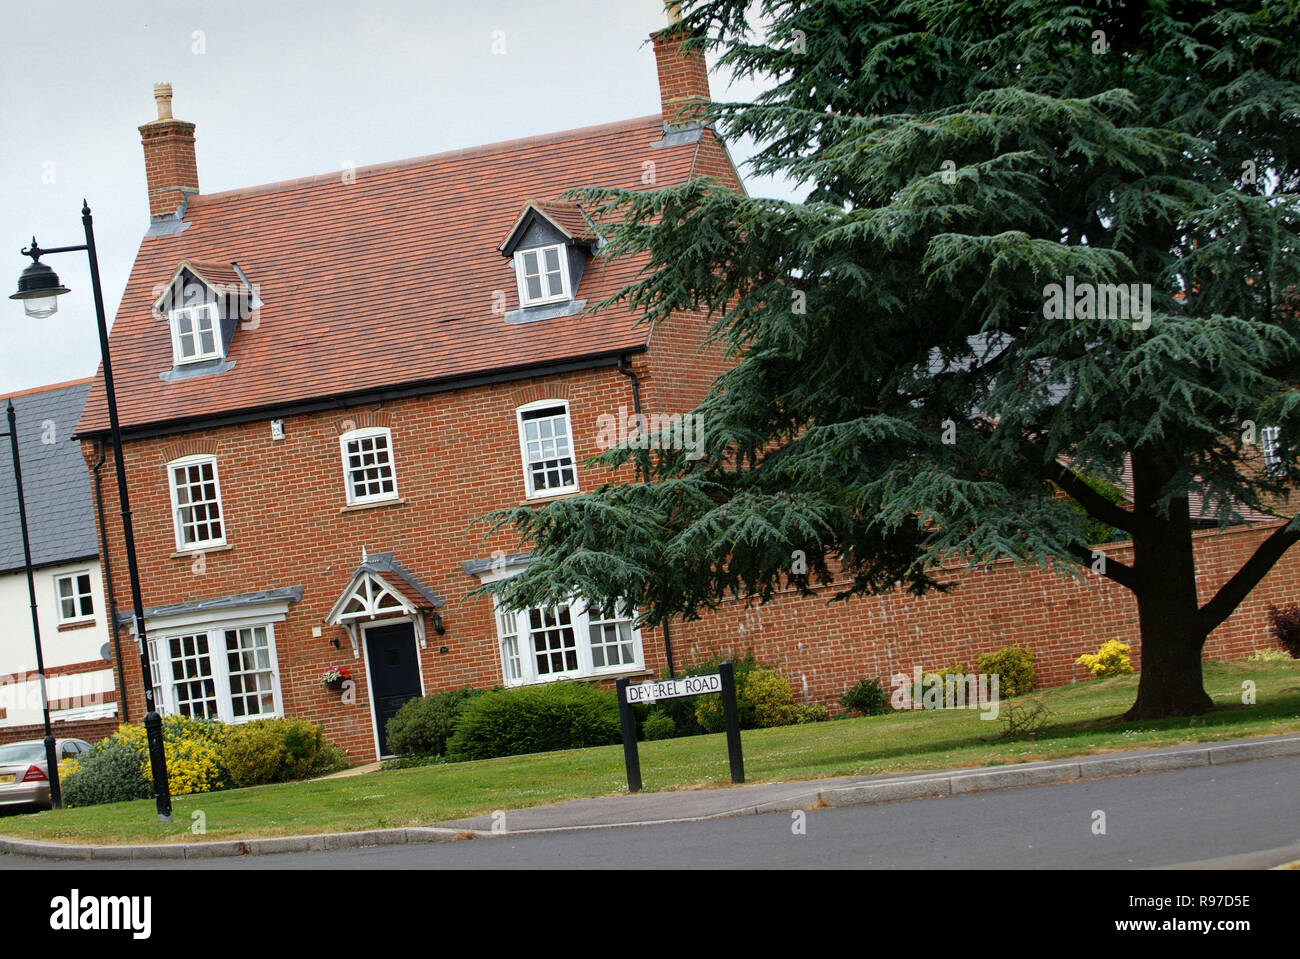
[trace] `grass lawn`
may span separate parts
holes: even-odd
[[[1081,683],[1003,702],[1002,707],[1039,697],[1051,711],[1050,724],[1032,740],[1002,740],[1003,722],[982,720],[978,711],[921,711],[743,732],[742,739],[749,783],[1015,763],[1143,747],[1219,740],[1300,731],[1300,663],[1209,663],[1205,666],[1205,685],[1219,708],[1203,717],[1128,723],[1121,718],[1136,696],[1137,676]],[[626,792],[621,745],[381,772],[357,776],[176,797],[174,824],[156,824],[152,799],[0,819],[0,834],[48,841],[102,843],[216,840],[424,825],[488,812]],[[729,784],[724,736],[715,735],[642,743],[640,750],[645,791],[721,787]],[[201,810],[206,815],[206,836],[191,835],[192,813]],[[1242,705],[1242,682],[1256,682],[1257,704]]]

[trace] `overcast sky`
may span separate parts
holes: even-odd
[[[195,123],[200,190],[209,193],[498,141],[658,113],[657,74],[647,35],[665,24],[661,0],[346,0],[111,0],[67,0],[57,4],[6,3],[0,47],[0,283],[7,298],[27,260],[18,253],[34,235],[46,247],[81,243],[80,201],[87,197],[93,211],[106,306],[112,322],[149,215],[138,126],[155,118],[152,83],[173,83],[175,117]],[[0,394],[94,374],[99,358],[85,254],[60,254],[47,260],[72,291],[49,320],[28,320],[17,302],[0,298]],[[755,88],[712,73],[713,95],[719,100],[749,98]],[[751,193],[789,195],[786,189],[745,177]],[[738,143],[732,153],[740,163],[749,151]]]

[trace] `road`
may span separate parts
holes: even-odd
[[[1261,867],[1300,857],[1300,756],[878,805],[808,810],[803,823],[787,812],[697,822],[514,835],[474,840],[224,859],[142,862],[59,862],[0,855],[0,869],[479,869],[598,868],[963,869],[1136,868],[1196,864],[1242,854],[1261,854],[1212,864]]]

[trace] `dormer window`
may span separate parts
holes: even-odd
[[[568,258],[565,244],[556,244],[537,248],[516,250],[514,260],[521,306],[532,306],[566,301],[570,299]]]
[[[220,321],[216,303],[204,303],[175,309],[170,312],[174,358],[174,363],[178,365],[221,358]]]

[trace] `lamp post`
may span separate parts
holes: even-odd
[[[28,589],[44,722],[44,739],[51,804],[52,809],[62,809],[62,803],[56,744],[52,731],[41,640],[28,526],[21,472],[20,452],[17,433],[15,408],[10,398],[7,408],[8,429],[11,451],[23,545],[25,567]]]
[[[34,238],[30,248],[20,251],[34,261],[20,274],[17,292],[9,298],[22,301],[27,315],[36,318],[46,318],[57,312],[57,296],[68,292],[51,268],[39,261],[42,255],[85,251],[88,255],[101,352],[106,400],[108,410],[130,583],[137,640],[140,644],[142,679],[145,694],[146,714],[144,719],[158,818],[162,822],[172,822],[172,810],[162,733],[162,721],[155,705],[151,679],[152,675],[119,423],[110,357],[107,322],[103,302],[90,207],[83,199],[82,218],[86,242],[80,245],[41,249]]]

